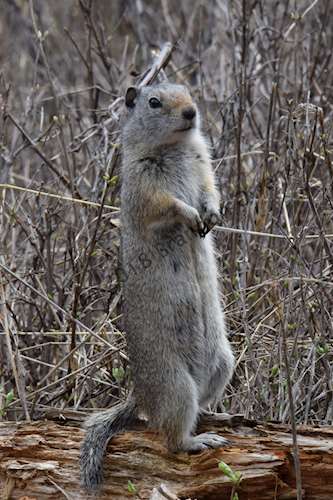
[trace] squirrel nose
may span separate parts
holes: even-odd
[[[196,115],[196,111],[194,107],[187,107],[182,110],[182,114],[183,118],[187,119],[188,120],[192,120]]]

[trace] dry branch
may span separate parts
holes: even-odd
[[[138,429],[116,437],[109,446],[105,469],[105,486],[97,497],[101,500],[132,498],[148,499],[153,498],[206,499],[229,500],[232,489],[231,481],[219,470],[218,463],[222,461],[229,465],[234,472],[239,471],[242,475],[240,486],[237,490],[240,500],[279,500],[296,498],[292,452],[292,437],[288,426],[276,424],[262,424],[235,417],[228,420],[223,418],[205,417],[201,425],[201,430],[212,430],[222,433],[231,440],[230,448],[207,451],[197,455],[180,454],[170,455],[159,438],[154,433]],[[17,424],[6,422],[0,424],[0,489],[3,493],[3,499],[20,499],[27,498],[40,500],[65,498],[72,499],[88,499],[89,497],[79,486],[78,455],[83,432],[75,426],[65,426],[49,421]],[[317,427],[303,426],[299,428],[298,440],[303,482],[303,491],[307,500],[330,500],[333,495],[333,431],[331,427]]]

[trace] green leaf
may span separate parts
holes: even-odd
[[[235,480],[235,475],[230,466],[225,463],[226,462],[220,461],[222,462],[219,462],[218,466],[221,471],[234,482]]]
[[[108,182],[110,184],[108,185],[114,186],[118,183],[119,177],[120,176],[116,175],[112,177],[111,176],[111,180],[110,178]]]
[[[6,395],[5,400],[5,405],[7,406],[12,402],[14,398],[14,393],[12,388]]]
[[[128,483],[127,488],[129,492],[129,493],[134,494],[136,494],[136,488],[134,484],[133,484],[131,480],[128,480]]]
[[[231,467],[224,462],[222,460],[218,465],[219,469],[230,479],[235,487],[238,487],[241,482],[242,478],[242,477],[241,473],[237,471],[233,471]],[[233,498],[237,499],[238,497],[233,496]]]
[[[328,353],[330,349],[328,345],[326,344],[322,344],[324,345],[319,345],[316,347],[316,351],[318,355],[323,355]]]
[[[112,369],[112,374],[114,378],[115,378],[117,382],[121,382],[124,379],[125,373],[124,369],[121,367],[115,367],[113,368]]]
[[[238,471],[236,471],[235,473],[234,471],[234,475],[236,479],[238,484],[240,484],[242,478],[242,474]]]
[[[257,292],[253,291],[255,292],[251,292],[248,296],[248,300],[254,300],[252,301],[256,300],[258,295]]]

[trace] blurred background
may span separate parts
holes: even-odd
[[[292,416],[300,423],[333,423],[332,329],[333,273],[333,176],[332,153],[333,79],[332,62],[333,36],[333,4],[328,0],[183,0],[70,0],[56,3],[49,0],[2,0],[0,21],[0,417],[6,420],[48,417],[81,421],[86,412],[113,404],[126,396],[130,381],[130,367],[126,354],[126,334],[123,330],[119,250],[120,133],[123,92],[149,68],[165,42],[174,44],[173,57],[159,78],[188,85],[201,110],[203,128],[209,142],[222,199],[223,227],[215,230],[221,286],[230,336],[238,361],[232,383],[217,409],[245,414],[249,418],[289,422]]]

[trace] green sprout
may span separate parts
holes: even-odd
[[[233,471],[231,467],[221,460],[218,465],[219,468],[223,473],[225,475],[231,480],[232,484],[232,490],[230,500],[239,500],[239,497],[237,491],[236,491],[240,484],[242,479],[242,477],[241,473],[237,471]]]
[[[127,489],[129,493],[135,495],[137,492],[136,488],[132,481],[130,480],[128,480]]]
[[[5,400],[2,408],[0,408],[0,416],[2,417],[5,415],[10,404],[13,401],[14,397],[14,393],[12,388],[5,396]],[[3,389],[0,386],[0,391],[1,393]]]

